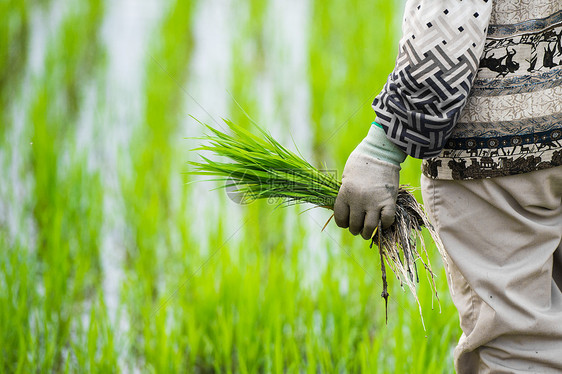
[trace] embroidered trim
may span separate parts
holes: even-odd
[[[552,167],[562,166],[562,150],[551,150],[540,153],[536,153],[514,156],[509,156],[497,158],[489,157],[483,157],[441,158],[424,160],[422,167],[422,171],[425,176],[434,179],[464,180],[471,179],[491,178],[505,176],[513,175],[546,169]]]
[[[488,30],[488,38],[501,38],[517,34],[533,32],[543,30],[557,23],[562,22],[562,11],[557,12],[551,15],[551,16],[540,19],[535,19],[515,24],[499,25],[501,24],[490,24]]]
[[[495,177],[518,174],[562,165],[562,127],[548,131],[523,135],[487,138],[479,137],[464,139],[450,139],[439,157],[425,160],[423,164],[423,174],[434,179],[474,179]]]
[[[562,113],[556,113],[556,114],[539,117],[535,117],[518,120],[487,122],[465,123],[459,122],[455,128],[451,140],[458,139],[479,138],[483,138],[487,139],[514,136],[524,136],[529,134],[542,133],[562,128]]]
[[[460,151],[469,150],[471,157],[477,156],[478,157],[492,155],[498,155],[499,152],[495,152],[495,149],[500,149],[504,155],[508,155],[519,147],[525,151],[525,145],[533,144],[537,146],[537,152],[546,147],[551,148],[562,145],[557,142],[562,138],[562,128],[543,132],[520,135],[496,137],[473,137],[465,139],[449,139],[442,153],[442,157],[450,157],[456,150]]]
[[[509,36],[504,38],[494,39],[487,37],[484,47],[484,52],[480,61],[478,76],[475,88],[481,88],[477,85],[483,80],[503,79],[521,76],[525,77],[535,73],[539,73],[546,69],[558,68],[562,63],[562,21],[545,30],[539,32],[520,35]]]
[[[505,95],[507,91],[511,94],[530,92],[540,90],[544,90],[562,85],[562,69],[554,69],[551,71],[545,72],[538,75],[526,75],[518,77],[499,79],[476,79],[473,89],[471,94],[475,96],[498,96]]]

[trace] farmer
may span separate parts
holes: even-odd
[[[382,91],[372,103],[377,117],[365,138],[349,156],[343,174],[343,183],[335,204],[335,220],[338,225],[369,240],[379,222],[387,228],[394,220],[400,165],[408,155],[423,159],[422,191],[425,204],[447,251],[445,261],[451,295],[459,313],[463,333],[453,355],[458,373],[480,373],[562,372],[562,20],[562,0],[409,0],[406,5],[402,38],[395,67]]]

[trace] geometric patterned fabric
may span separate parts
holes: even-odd
[[[394,71],[390,75],[383,90],[374,100],[373,107],[377,115],[377,122],[381,124],[392,140],[409,155],[418,158],[426,158],[439,154],[458,119],[461,111],[466,103],[477,71],[492,10],[491,0],[447,0],[443,1],[425,0],[410,0],[406,4],[401,41]]]

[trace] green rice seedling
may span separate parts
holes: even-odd
[[[340,184],[333,175],[321,172],[310,164],[301,156],[297,155],[281,145],[265,131],[258,127],[262,137],[257,136],[230,121],[224,120],[234,134],[230,135],[206,125],[213,135],[202,138],[210,143],[202,146],[196,150],[212,151],[217,155],[230,158],[231,162],[215,162],[202,155],[203,163],[189,162],[196,167],[194,174],[214,176],[212,180],[225,181],[225,186],[234,195],[238,195],[242,202],[249,202],[256,199],[264,199],[278,198],[283,199],[285,204],[298,203],[311,203],[320,207],[332,208],[334,204]]]
[[[333,174],[320,170],[312,165],[299,153],[295,153],[280,144],[266,131],[254,123],[259,135],[257,135],[228,120],[224,121],[231,133],[224,132],[203,123],[210,133],[198,139],[206,143],[193,150],[213,153],[222,158],[219,162],[199,154],[202,161],[188,162],[194,168],[188,173],[210,177],[208,180],[222,182],[222,186],[239,202],[247,203],[257,199],[281,199],[281,205],[306,203],[332,210],[341,184]],[[388,298],[385,262],[400,281],[402,286],[406,285],[415,297],[421,313],[421,306],[417,297],[415,284],[419,282],[417,263],[425,268],[433,292],[437,296],[433,273],[422,235],[422,227],[426,228],[435,242],[438,249],[442,255],[443,248],[439,238],[428,219],[423,209],[406,186],[401,186],[398,193],[395,222],[388,228],[384,229],[379,225],[371,240],[371,248],[375,243],[379,248],[383,286],[382,296],[387,306]]]

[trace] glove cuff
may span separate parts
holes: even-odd
[[[384,130],[378,124],[373,123],[367,135],[357,147],[357,150],[362,153],[386,162],[399,166],[406,158],[407,154],[404,152],[388,139]]]

